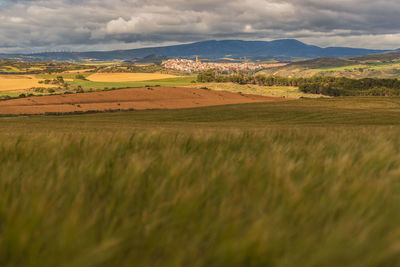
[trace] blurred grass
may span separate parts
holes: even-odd
[[[339,98],[225,106],[196,109],[134,112],[54,117],[0,117],[0,266],[400,266],[400,119],[398,98]]]

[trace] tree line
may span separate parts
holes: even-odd
[[[214,70],[209,70],[198,74],[197,81],[202,83],[207,82],[231,82],[239,84],[253,84],[263,86],[292,86],[299,87],[300,91],[307,93],[320,94],[330,96],[400,96],[400,81],[396,79],[365,78],[361,79],[354,79],[342,77],[324,77],[320,76],[308,78],[289,78],[273,76],[257,75],[245,75],[241,74],[229,75],[223,75]]]

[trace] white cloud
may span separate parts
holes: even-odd
[[[9,18],[10,22],[15,23],[19,23],[24,22],[24,19],[19,17],[11,17]]]

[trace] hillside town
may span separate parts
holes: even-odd
[[[269,68],[285,66],[287,63],[260,64],[252,62],[228,63],[203,62],[196,58],[196,60],[182,59],[171,59],[163,61],[162,64],[165,68],[173,69],[181,71],[193,73],[194,72],[198,72],[205,71],[211,69],[215,69],[221,71],[256,71]]]

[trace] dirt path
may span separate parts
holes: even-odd
[[[42,114],[50,112],[68,113],[79,111],[103,111],[120,109],[125,110],[133,109],[137,110],[154,109],[174,109],[198,107],[245,103],[261,102],[284,101],[289,99],[268,97],[253,95],[246,95],[235,93],[205,90],[204,89],[181,87],[154,87],[152,88],[133,88],[109,91],[75,94],[32,97],[4,101],[0,101],[0,114]]]

